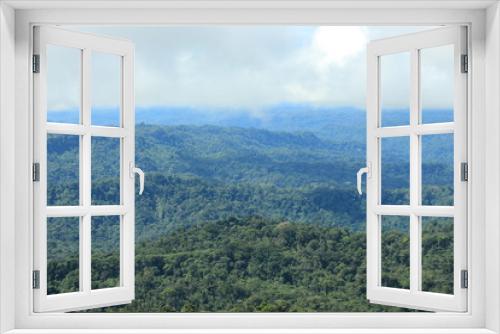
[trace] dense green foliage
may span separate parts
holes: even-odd
[[[365,233],[342,228],[323,227],[312,224],[271,221],[256,217],[243,220],[231,219],[178,229],[163,236],[154,242],[143,242],[138,244],[136,252],[136,300],[129,305],[103,309],[109,312],[255,312],[315,312],[402,311],[398,309],[369,304],[365,296]],[[450,281],[447,275],[451,253],[444,254],[434,249],[442,242],[451,243],[451,234],[439,224],[434,223],[433,232],[424,239],[424,257],[436,265],[429,270],[425,280],[434,283],[423,287],[429,291],[450,292]],[[406,265],[409,256],[407,242],[400,240],[408,237],[400,229],[386,232],[384,248],[388,271],[384,282],[389,286],[404,287],[408,284],[409,274]],[[105,264],[118,258],[111,253],[100,258],[96,269],[102,272],[111,269]],[[79,276],[73,271],[66,274],[65,280],[61,285],[75,286]],[[55,277],[60,270],[64,273],[65,267],[55,267],[60,261],[51,263],[49,268]],[[114,272],[107,273],[115,278],[119,274],[118,267],[114,265]],[[441,267],[442,261],[448,261],[448,267]],[[64,263],[71,263],[76,259],[66,259]]]
[[[365,199],[356,194],[354,182],[356,170],[364,164],[364,145],[358,141],[337,141],[306,132],[283,132],[232,127],[138,125],[136,132],[137,164],[145,170],[147,179],[144,195],[136,197],[136,300],[130,305],[108,308],[101,311],[152,312],[260,312],[294,311],[343,312],[397,310],[368,303],[365,293]],[[78,137],[52,136],[48,142],[49,159],[48,204],[66,205],[78,203]],[[49,237],[49,292],[54,293],[78,290],[78,224],[55,220]],[[424,227],[423,256],[424,269],[423,285],[425,290],[450,293],[451,289],[453,225],[435,218]],[[119,274],[118,242],[115,225],[107,218],[92,225],[93,248],[92,279],[93,288],[116,286]],[[404,223],[395,222],[383,234],[383,284],[395,287],[407,287],[409,283],[409,233]],[[93,204],[117,204],[119,200],[116,159],[118,142],[102,141],[92,149],[92,188]],[[429,203],[450,203],[452,192],[448,176],[450,167],[443,163],[443,153],[437,141],[429,152],[424,171],[430,171],[422,196]],[[406,175],[403,167],[408,161],[394,159],[401,156],[401,146],[391,145],[385,174],[388,186],[384,194],[385,203],[400,204],[408,200],[408,192],[404,185]]]

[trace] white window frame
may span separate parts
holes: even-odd
[[[184,4],[178,2],[136,1],[119,2],[102,0],[98,2],[78,1],[63,5],[57,1],[30,1],[10,0],[0,4],[0,153],[2,158],[0,164],[0,219],[0,328],[2,332],[15,329],[15,333],[57,332],[74,333],[110,333],[107,329],[129,329],[128,333],[145,332],[149,329],[160,328],[172,333],[176,329],[192,329],[190,333],[198,332],[251,333],[289,332],[298,333],[356,333],[498,333],[500,329],[500,247],[500,230],[496,223],[500,220],[500,179],[497,173],[500,169],[499,132],[500,118],[497,113],[500,108],[500,13],[495,1],[462,1],[458,0],[425,2],[413,1],[330,1],[268,1],[264,2],[238,1],[231,5],[226,2],[208,0],[202,3],[188,1]],[[468,24],[471,29],[469,44],[471,63],[471,86],[469,90],[468,149],[470,154],[469,212],[468,255],[471,261],[468,306],[468,313],[404,314],[329,313],[319,314],[98,314],[34,314],[32,310],[31,269],[31,249],[33,212],[31,207],[32,117],[30,61],[31,49],[31,33],[33,24],[343,24],[364,25],[371,24],[398,25]],[[15,74],[12,68],[15,59]],[[15,197],[10,195],[15,188]]]
[[[134,162],[135,127],[133,74],[134,54],[133,44],[125,40],[70,31],[52,27],[36,26],[34,30],[34,54],[38,55],[40,63],[39,72],[33,75],[34,161],[39,164],[39,180],[33,184],[34,209],[34,245],[33,268],[38,271],[39,287],[34,290],[34,312],[70,311],[130,303],[134,299],[135,265],[135,246],[134,229],[135,225]],[[71,124],[47,122],[47,45],[52,45],[80,50],[81,77],[77,78],[81,85],[80,120],[78,124]],[[47,220],[51,217],[79,217],[79,291],[47,295]],[[79,205],[71,206],[47,206],[47,138],[49,134],[73,135],[79,137]],[[119,125],[115,127],[91,125],[92,58],[94,51],[116,56],[120,59],[120,88]],[[91,289],[91,268],[92,246],[91,225],[92,217],[105,216],[119,216],[119,235],[120,273],[119,286],[101,289]],[[113,138],[120,141],[119,148],[120,164],[115,167],[120,170],[119,190],[120,203],[113,205],[92,205],[91,192],[92,175],[91,138]]]
[[[468,73],[463,73],[462,56],[467,54],[467,28],[463,26],[449,26],[370,42],[367,48],[367,163],[370,169],[367,180],[367,297],[372,302],[387,305],[409,307],[424,310],[444,310],[462,312],[467,310],[467,289],[462,286],[462,271],[467,269],[467,181],[461,180],[461,163],[467,163],[467,85]],[[420,50],[450,45],[453,47],[453,121],[449,122],[422,124],[421,119],[421,83]],[[423,291],[421,279],[422,275],[421,222],[422,217],[451,217],[453,221],[453,257],[454,261],[453,284],[453,293],[447,294]],[[453,188],[454,206],[431,206],[421,204],[422,174],[421,140],[422,136],[432,134],[453,134]],[[382,107],[380,98],[382,69],[380,65],[381,58],[388,55],[400,54],[402,52],[409,54],[410,87],[409,106],[409,124],[398,126],[382,126]],[[410,285],[409,289],[381,286],[382,264],[382,220],[383,216],[404,216],[409,218],[409,260]],[[386,205],[381,202],[382,186],[381,165],[382,161],[381,150],[383,138],[409,138],[409,205]]]

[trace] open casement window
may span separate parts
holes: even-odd
[[[368,47],[367,56],[368,89],[367,94],[367,167],[362,172],[367,172],[367,298],[373,303],[425,310],[462,312],[467,310],[467,156],[466,126],[467,94],[466,27],[447,27],[371,42]],[[434,71],[437,65],[441,71]]]
[[[33,278],[34,312],[83,310],[92,308],[129,303],[134,297],[134,173],[143,173],[134,166],[134,128],[133,45],[127,41],[45,27],[35,27],[33,61],[34,99],[34,220]],[[69,87],[70,94],[61,95],[61,86]]]

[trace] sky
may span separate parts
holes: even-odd
[[[136,105],[140,107],[159,106],[174,106],[216,109],[243,109],[258,113],[263,108],[284,103],[310,104],[335,107],[346,106],[365,108],[366,64],[366,46],[372,40],[424,30],[430,27],[291,26],[204,26],[200,27],[70,27],[81,31],[127,39],[135,44],[135,73]],[[69,74],[78,73],[79,65],[68,54],[54,52],[49,63],[49,92],[48,100],[49,110],[64,110],[78,102],[78,80]],[[450,84],[452,74],[444,52],[435,52],[428,57],[426,72],[426,104],[430,107],[443,108],[450,105],[452,90],[436,89]],[[387,63],[382,85],[385,92],[384,103],[392,109],[408,106],[407,85],[400,83],[410,81],[405,69],[410,65],[404,56]],[[95,82],[103,86],[117,86],[119,77],[114,74],[112,67],[101,61],[92,71]],[[94,103],[104,107],[116,104],[116,94],[108,92],[105,88],[94,90]]]

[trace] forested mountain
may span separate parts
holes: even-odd
[[[225,182],[247,182],[280,186],[296,186],[318,182],[353,182],[354,178],[350,171],[363,164],[364,145],[353,143],[336,143],[321,139],[311,132],[293,133],[231,127],[207,126],[165,126],[137,125],[136,151],[137,163],[144,166],[145,170],[197,176]]]
[[[394,310],[368,304],[365,294],[365,199],[355,191],[355,173],[365,162],[364,116],[354,109],[338,112],[340,121],[336,124],[327,117],[299,128],[297,119],[288,119],[277,111],[265,126],[239,126],[228,121],[223,125],[174,125],[138,124],[136,128],[136,164],[146,172],[145,194],[136,197],[136,300],[129,306],[108,308],[102,311],[152,312],[313,311],[361,311]],[[78,137],[51,135],[48,139],[48,204],[53,205],[78,205]],[[49,231],[49,289],[51,293],[74,291],[78,287],[77,225],[62,220],[50,222]],[[449,276],[453,268],[452,251],[452,224],[438,219],[427,223],[424,243],[427,267],[423,284],[430,291],[450,292]],[[94,139],[92,143],[92,203],[97,204],[117,204],[119,200],[119,140]],[[422,197],[430,204],[449,205],[453,194],[450,179],[451,166],[447,162],[452,156],[448,149],[453,137],[444,137],[428,142],[425,147],[423,172],[426,176]],[[94,287],[115,286],[119,276],[118,248],[119,236],[111,220],[104,219],[91,227],[95,236],[92,274]],[[387,259],[383,281],[392,286],[405,287],[408,283],[408,226],[400,222],[389,222],[384,247]],[[388,142],[382,149],[386,152],[383,170],[383,200],[395,204],[407,202],[408,152],[397,142]]]
[[[138,239],[155,236],[176,225],[187,225],[200,221],[224,219],[230,217],[258,216],[304,222],[313,221],[317,224],[364,229],[365,213],[364,198],[358,195],[355,189],[355,173],[363,164],[364,149],[363,145],[336,143],[321,139],[310,133],[294,134],[255,129],[225,128],[210,126],[173,126],[137,125],[136,144],[137,164],[148,174],[144,194],[137,197],[137,221]],[[78,203],[77,137],[70,139],[76,142],[68,145],[68,137],[55,135],[49,138],[49,170],[57,171],[49,174],[49,202],[59,206]],[[93,149],[93,194],[102,201],[97,204],[118,204],[118,149],[119,141],[103,141]],[[443,155],[437,151],[427,166],[433,170],[424,197],[432,197],[437,193],[444,193],[438,197],[449,196],[447,181],[442,178],[447,167],[439,162]],[[401,179],[408,176],[398,162],[386,165],[391,176],[385,179],[388,185],[395,189],[387,194],[387,198],[396,203],[403,201],[407,194],[396,189]],[[390,154],[397,155],[398,147],[393,147]]]
[[[140,242],[136,249],[136,299],[129,305],[101,309],[106,312],[354,312],[377,311],[405,311],[401,309],[370,304],[366,299],[365,233],[348,229],[323,227],[314,224],[294,223],[253,217],[245,219],[230,219],[200,224],[185,228],[179,228],[164,235],[155,242]],[[424,287],[427,291],[451,292],[453,280],[449,280],[452,267],[452,252],[443,252],[443,244],[450,245],[452,238],[449,226],[435,222],[425,235],[423,256],[430,265],[425,268]],[[409,279],[403,275],[409,258],[408,237],[400,228],[385,233],[383,250],[385,257],[384,281],[392,286],[405,286]],[[54,284],[50,286],[51,292],[76,290],[78,285],[77,258],[61,254],[62,259],[48,263]],[[118,263],[118,255],[113,252],[100,254],[93,268],[103,275],[97,287],[109,286],[110,279],[119,276]]]
[[[208,125],[223,127],[233,127],[257,129],[264,129],[272,131],[297,132],[312,132],[322,137],[339,142],[353,142],[365,144],[366,134],[366,112],[362,109],[351,107],[339,107],[319,106],[307,104],[299,104],[283,103],[256,111],[241,109],[220,108],[212,109],[206,108],[155,106],[149,107],[137,107],[135,113],[137,123],[174,126],[181,125],[193,125],[197,126]],[[446,109],[426,109],[425,120],[430,123],[448,121],[453,119],[452,110]],[[79,113],[75,110],[49,111],[48,120],[52,122],[79,122],[75,117]],[[384,110],[383,118],[388,120],[393,124],[408,124],[409,118],[407,111],[398,109]],[[101,109],[91,117],[99,124],[108,124],[116,119],[116,111]]]

